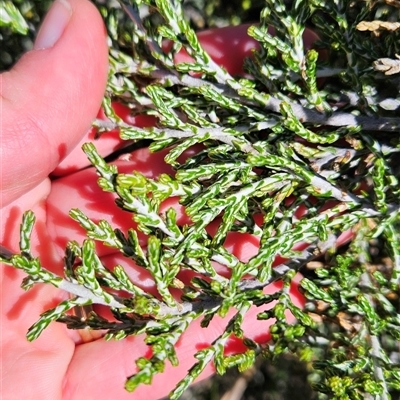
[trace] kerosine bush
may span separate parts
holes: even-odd
[[[153,356],[136,360],[138,372],[127,379],[126,389],[132,391],[162,371],[166,363],[178,364],[174,346],[191,323],[199,319],[205,330],[214,316],[226,317],[225,328],[213,342],[196,354],[197,362],[170,395],[176,399],[210,362],[220,374],[233,365],[243,370],[252,365],[259,354],[272,359],[287,351],[312,364],[314,388],[321,398],[350,399],[378,398],[388,399],[400,392],[399,342],[400,218],[399,154],[400,150],[400,40],[399,5],[398,1],[272,1],[243,3],[236,13],[223,2],[137,1],[97,2],[108,28],[110,48],[110,75],[103,108],[108,120],[95,120],[99,138],[116,129],[128,144],[117,155],[148,145],[152,152],[166,151],[165,160],[174,172],[149,179],[137,171],[120,173],[110,157],[101,158],[92,142],[83,148],[100,177],[98,183],[102,189],[115,194],[115,204],[135,223],[125,232],[106,221],[93,221],[77,209],[70,210],[71,217],[87,231],[87,240],[79,244],[71,237],[66,249],[64,278],[53,275],[30,251],[29,235],[35,218],[28,210],[21,225],[21,254],[1,257],[4,263],[25,270],[24,290],[41,281],[68,291],[72,297],[42,315],[26,336],[32,341],[53,321],[65,322],[72,329],[107,329],[106,339],[123,340],[126,336],[144,334]],[[238,22],[259,15],[247,33],[259,43],[252,56],[244,61],[245,76],[234,76],[214,62],[198,42],[195,29]],[[29,44],[45,7],[43,2],[2,3],[3,66],[10,65]],[[94,251],[97,242],[113,247],[131,261],[151,274],[156,290],[152,295],[131,279],[121,266],[107,269]],[[231,232],[250,234],[258,241],[257,251],[248,261],[241,260],[223,246]],[[266,305],[256,316],[269,326],[271,340],[266,343],[247,338],[241,326],[249,310]],[[114,112],[115,102],[129,106],[132,114],[151,115],[157,123],[147,130],[127,124]],[[109,321],[92,311],[85,319],[69,313],[74,307],[101,303],[109,307],[115,319]],[[175,208],[162,209],[165,200],[178,198],[188,218],[179,225]],[[299,270],[304,276],[298,287],[307,301],[303,307],[290,294]],[[318,34],[315,50],[305,50],[303,36],[306,26]],[[244,344],[240,353],[227,354],[223,348],[232,337]],[[183,51],[192,57],[185,62],[175,63]],[[338,247],[337,240],[345,232],[348,242]],[[263,289],[278,281],[274,293]],[[192,271],[190,280],[181,278]]]

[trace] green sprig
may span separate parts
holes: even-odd
[[[176,400],[212,361],[219,374],[236,365],[241,372],[252,365],[259,353],[274,359],[285,353],[297,354],[313,362],[314,374],[318,379],[313,388],[321,393],[336,399],[375,397],[387,399],[399,388],[400,371],[393,359],[398,356],[400,321],[398,304],[400,275],[398,152],[400,120],[395,110],[396,77],[381,74],[373,69],[374,61],[400,54],[398,31],[371,34],[357,29],[359,22],[399,18],[391,5],[367,4],[348,1],[267,1],[260,12],[260,23],[249,27],[248,34],[260,43],[257,51],[244,62],[247,78],[233,77],[205,51],[195,32],[193,21],[187,18],[187,2],[161,0],[123,1],[98,4],[109,31],[110,55],[109,78],[103,108],[109,121],[95,120],[98,139],[118,128],[121,139],[148,144],[150,152],[164,151],[164,160],[170,167],[170,173],[150,178],[140,172],[120,173],[116,163],[107,161],[121,153],[102,158],[92,142],[82,147],[97,173],[100,189],[113,194],[116,204],[133,224],[126,232],[112,226],[112,219],[93,220],[76,208],[69,215],[87,232],[83,244],[70,240],[64,258],[65,277],[58,277],[42,266],[31,247],[34,218],[32,211],[23,215],[20,239],[20,255],[1,248],[0,261],[26,272],[22,287],[27,290],[37,283],[48,283],[71,294],[69,299],[43,313],[27,334],[32,341],[53,321],[59,321],[74,329],[106,329],[105,339],[121,340],[130,335],[143,335],[153,354],[136,360],[137,372],[126,381],[126,390],[132,391],[142,384],[151,384],[153,377],[163,372],[167,363],[177,366],[176,344],[196,319],[205,330],[216,316],[227,320],[214,342],[195,354],[197,361],[169,396]],[[153,295],[131,279],[122,265],[105,266],[96,251],[98,242],[119,252],[133,267],[145,271],[154,283]],[[244,320],[251,308],[263,306],[256,318],[267,321],[273,342],[260,344],[245,336]],[[154,116],[157,122],[150,128],[140,128],[124,122],[113,109],[114,100],[127,105],[134,115]],[[111,322],[93,312],[82,320],[68,313],[72,308],[94,304],[106,305],[115,317]],[[321,38],[315,47],[325,46],[327,60],[322,62],[316,50],[305,51],[303,32],[312,24]],[[232,237],[254,240],[254,254],[244,259],[226,245]],[[294,305],[291,291],[299,269],[308,276],[298,285],[308,302],[304,308]],[[240,353],[225,354],[229,339],[242,340],[246,350]],[[204,21],[212,23],[216,18],[207,13],[216,6],[202,0]],[[183,49],[194,61],[174,65],[174,56]],[[169,199],[178,203],[185,213],[182,223],[178,209],[162,207]],[[10,18],[14,27],[24,27],[16,6]],[[335,243],[344,231],[349,244],[338,251]],[[262,290],[275,281],[275,292],[267,294]],[[316,258],[318,267],[312,270],[305,265]],[[296,326],[288,323],[289,314],[297,319]],[[301,243],[303,251],[292,250]],[[130,144],[119,152],[128,152]]]

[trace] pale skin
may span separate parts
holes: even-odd
[[[19,227],[23,211],[33,210],[37,219],[32,240],[32,253],[41,258],[43,265],[54,271],[60,271],[62,251],[68,238],[82,240],[84,232],[67,215],[69,208],[79,207],[92,218],[109,218],[110,222],[125,229],[130,223],[130,219],[116,211],[111,195],[102,193],[96,185],[95,172],[89,169],[78,173],[87,164],[78,144],[88,140],[87,133],[100,107],[105,88],[108,67],[105,29],[101,17],[93,5],[88,0],[69,0],[71,15],[59,39],[50,48],[33,50],[24,55],[12,70],[1,75],[1,184],[0,243],[12,251],[18,251]],[[149,353],[141,337],[109,342],[99,339],[84,344],[78,332],[67,330],[63,324],[53,322],[37,341],[30,343],[26,340],[26,330],[38,319],[39,314],[66,298],[67,294],[48,285],[38,285],[28,293],[19,288],[25,273],[1,265],[1,339],[2,385],[0,391],[2,399],[49,399],[78,400],[83,398],[110,399],[156,399],[167,395],[195,361],[192,354],[212,342],[222,331],[228,320],[215,319],[208,329],[201,329],[197,322],[190,327],[177,347],[180,364],[176,369],[168,365],[164,374],[159,375],[150,386],[142,386],[132,395],[124,390],[125,378],[135,372],[134,360]],[[159,155],[150,155],[145,149],[118,163],[123,170],[138,170],[151,177],[170,170]],[[135,282],[151,289],[152,285],[146,274],[126,262],[120,255],[99,246],[99,251],[106,265],[125,264]],[[233,238],[226,246],[242,259],[247,259],[256,252],[258,241],[248,235]],[[244,330],[248,336],[265,340],[267,336],[267,325],[249,317]],[[111,153],[120,142],[115,137],[98,144],[103,154]],[[49,176],[55,169],[59,177],[50,179]],[[227,60],[232,52],[224,45]],[[224,53],[215,53],[216,59],[224,57]],[[202,377],[213,373],[211,366]],[[249,313],[254,317],[259,310],[253,310]],[[273,284],[268,290],[274,290]]]

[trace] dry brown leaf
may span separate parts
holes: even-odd
[[[307,266],[308,269],[314,270],[319,268],[323,268],[324,267],[324,263],[323,263],[319,261],[312,261],[308,262],[306,266]]]
[[[398,0],[384,0],[386,4],[393,6],[397,8],[400,8],[400,1]]]
[[[355,27],[360,31],[371,31],[373,32],[378,30],[382,30],[395,31],[399,29],[400,29],[400,23],[398,22],[392,22],[375,20],[373,21],[362,21]]]
[[[374,69],[381,72],[384,72],[385,75],[392,75],[398,73],[400,73],[400,56],[396,54],[396,56],[397,60],[389,58],[381,58],[375,61],[373,64]]]

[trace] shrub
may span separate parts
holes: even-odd
[[[66,249],[65,277],[54,276],[30,253],[29,234],[35,218],[27,211],[21,229],[21,254],[1,259],[28,274],[22,285],[26,289],[39,282],[47,282],[70,292],[74,297],[42,315],[26,336],[34,341],[51,321],[63,321],[70,328],[108,329],[106,339],[121,339],[144,332],[153,356],[136,360],[138,371],[125,382],[129,392],[162,371],[166,362],[178,363],[174,349],[178,340],[192,322],[199,319],[205,330],[215,316],[225,317],[230,309],[235,311],[216,340],[196,354],[197,362],[170,395],[176,399],[211,361],[219,374],[236,365],[241,371],[253,365],[257,354],[273,359],[287,351],[312,364],[311,379],[319,396],[338,399],[387,398],[400,392],[400,358],[398,344],[400,337],[399,290],[400,269],[399,208],[400,59],[399,6],[397,1],[364,2],[355,0],[246,2],[234,9],[226,2],[137,1],[97,1],[107,26],[110,44],[110,75],[103,108],[109,121],[94,121],[99,136],[118,128],[121,138],[149,148],[153,152],[166,151],[165,160],[175,173],[151,179],[138,172],[121,174],[110,159],[101,158],[92,142],[83,149],[98,173],[100,188],[115,194],[116,202],[136,224],[126,232],[105,221],[93,221],[76,208],[69,215],[87,231],[87,239],[80,245],[71,238]],[[245,22],[257,14],[258,23],[247,30],[260,46],[245,62],[246,77],[232,76],[211,59],[198,42],[195,29]],[[27,44],[25,35],[34,37],[34,28],[45,8],[37,2],[3,3],[3,67],[12,64]],[[95,241],[112,247],[152,275],[157,292],[151,295],[131,280],[120,265],[109,271],[95,252]],[[268,304],[269,308],[256,316],[270,326],[270,342],[259,342],[244,335],[243,320],[250,308]],[[234,231],[259,239],[258,251],[248,260],[241,260],[223,245]],[[122,121],[113,108],[114,103],[123,103],[134,113],[153,116],[158,123],[153,128],[139,128]],[[91,311],[85,320],[67,313],[73,307],[97,303],[109,305],[116,321],[109,321]],[[299,285],[307,304],[295,303],[289,291],[299,270],[304,276]],[[164,201],[177,197],[189,219],[179,224],[175,208],[162,209]],[[305,50],[302,37],[306,25],[320,36],[315,49]],[[243,343],[243,351],[227,355],[223,347],[234,337]],[[173,58],[184,50],[193,60],[177,64]],[[271,294],[262,290],[278,280],[282,284]],[[182,272],[193,271],[193,279],[182,281]],[[183,159],[179,156],[194,148],[197,152]],[[348,242],[339,247],[341,234],[346,233]],[[138,231],[146,235],[144,246],[138,238]],[[275,36],[268,32],[268,26],[275,26]],[[132,150],[131,143],[117,154]],[[293,326],[287,312],[298,321]],[[130,296],[116,296],[115,289]]]

